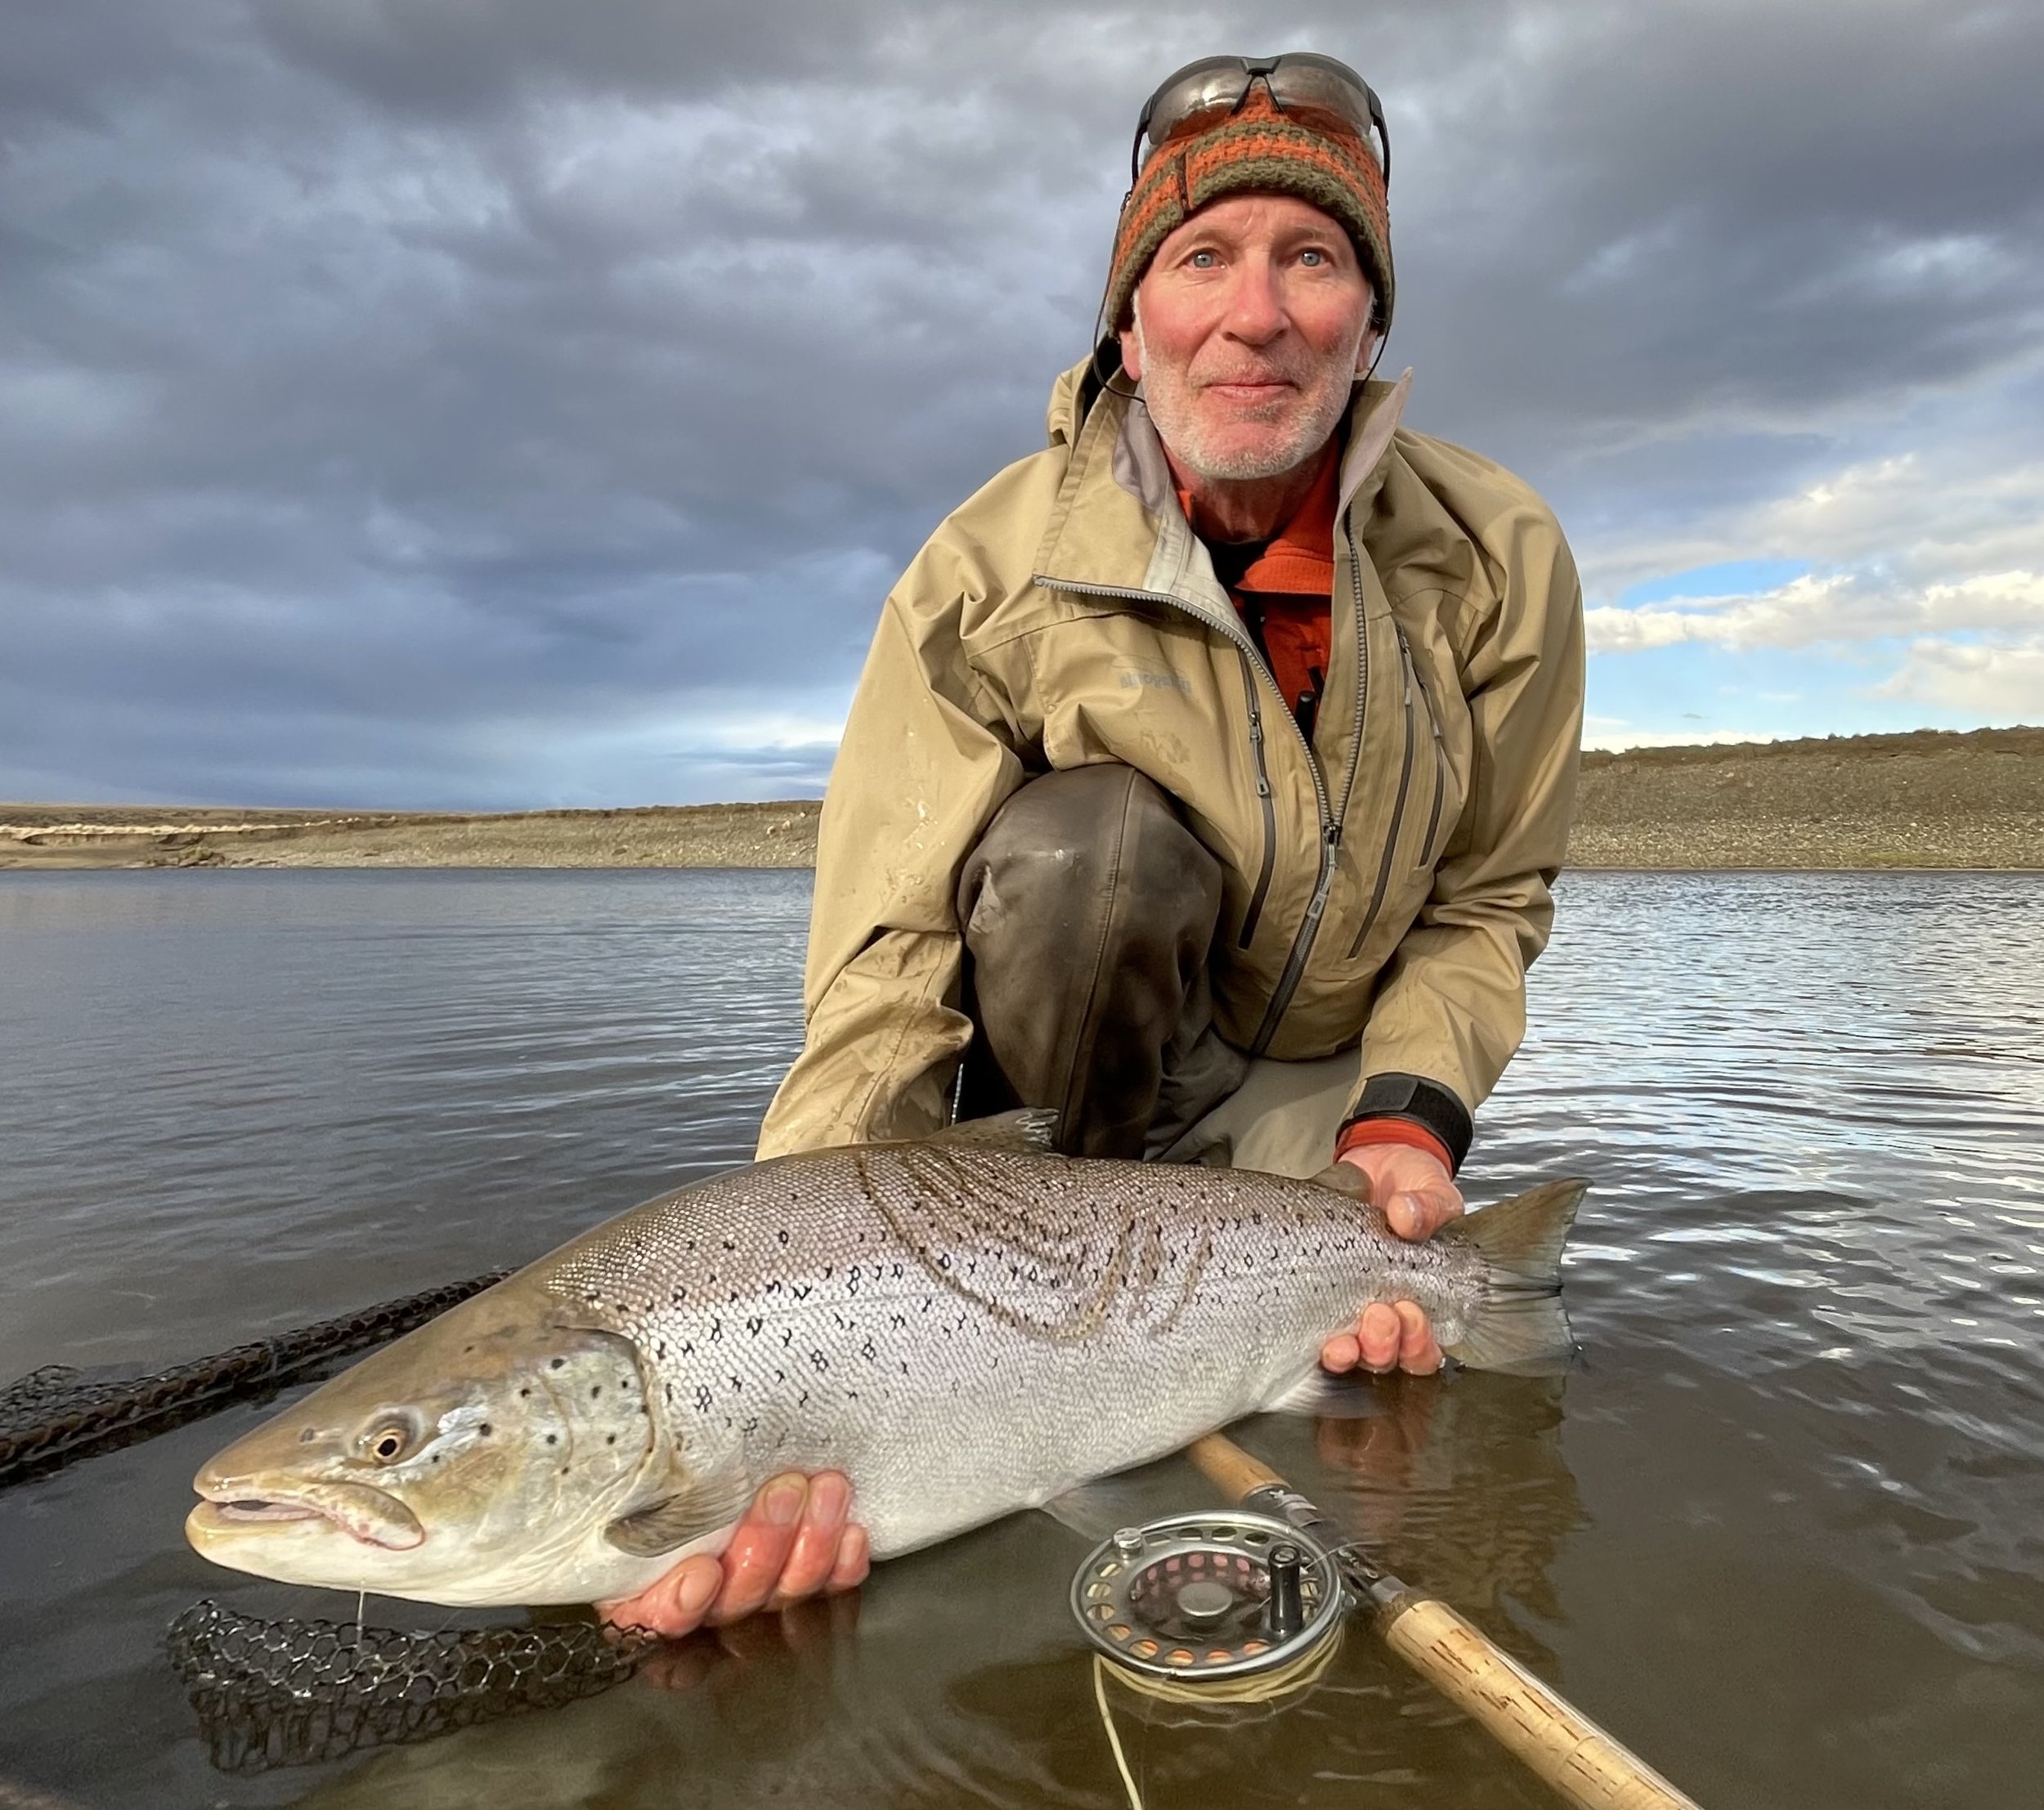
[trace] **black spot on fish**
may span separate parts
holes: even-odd
[[[300,1443],[310,1443],[317,1437],[316,1427],[308,1426],[303,1429],[299,1436]]]
[[[519,1391],[520,1399],[529,1399],[531,1394],[530,1387],[522,1387]]]
[[[558,1356],[549,1360],[549,1369],[557,1371],[565,1367],[566,1360]]]
[[[558,1445],[558,1441],[557,1435],[550,1433],[545,1436],[545,1443],[550,1446]]]
[[[778,1234],[778,1242],[784,1247],[789,1243],[791,1236],[789,1232],[785,1229],[781,1229]]]
[[[760,1333],[763,1325],[763,1319],[758,1315],[748,1319],[746,1323],[748,1333],[755,1336]]]
[[[480,1423],[478,1429],[479,1436],[486,1438],[491,1436],[493,1431],[492,1424],[487,1422]]]
[[[616,1442],[616,1436],[614,1433],[607,1436],[606,1445],[614,1446]]]
[[[724,1248],[728,1252],[735,1252],[736,1247],[735,1242],[730,1239],[727,1238],[722,1241]]]

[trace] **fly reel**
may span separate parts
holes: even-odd
[[[1239,1512],[1181,1515],[1118,1531],[1089,1556],[1074,1576],[1070,1598],[1073,1611],[1091,1644],[1115,1664],[1139,1674],[1191,1683],[1243,1678],[1278,1669],[1313,1651],[1338,1628],[1346,1604],[1335,1561],[1325,1548],[1288,1523],[1262,1514]]]

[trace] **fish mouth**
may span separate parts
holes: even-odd
[[[366,1485],[328,1482],[273,1484],[250,1478],[215,1481],[200,1479],[195,1486],[203,1499],[187,1520],[188,1529],[195,1539],[208,1537],[232,1539],[243,1531],[281,1525],[324,1522],[335,1527],[360,1543],[389,1550],[410,1550],[424,1543],[426,1531],[416,1516],[392,1494]]]

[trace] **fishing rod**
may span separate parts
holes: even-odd
[[[1414,1588],[1374,1561],[1282,1476],[1217,1432],[1194,1441],[1186,1455],[1236,1505],[1232,1512],[1180,1516],[1118,1531],[1083,1564],[1072,1586],[1072,1608],[1096,1650],[1121,1669],[1177,1691],[1206,1685],[1239,1690],[1248,1678],[1304,1676],[1351,1610],[1363,1611],[1383,1643],[1579,1810],[1699,1810],[1688,1797],[1497,1646],[1449,1604]]]

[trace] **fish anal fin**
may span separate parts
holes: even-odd
[[[1387,1410],[1368,1373],[1331,1373],[1316,1367],[1266,1405],[1266,1411],[1305,1415],[1317,1418],[1352,1420],[1375,1418]]]
[[[933,1145],[1036,1154],[1053,1154],[1059,1113],[1055,1108],[1024,1108],[953,1124],[914,1141]]]

